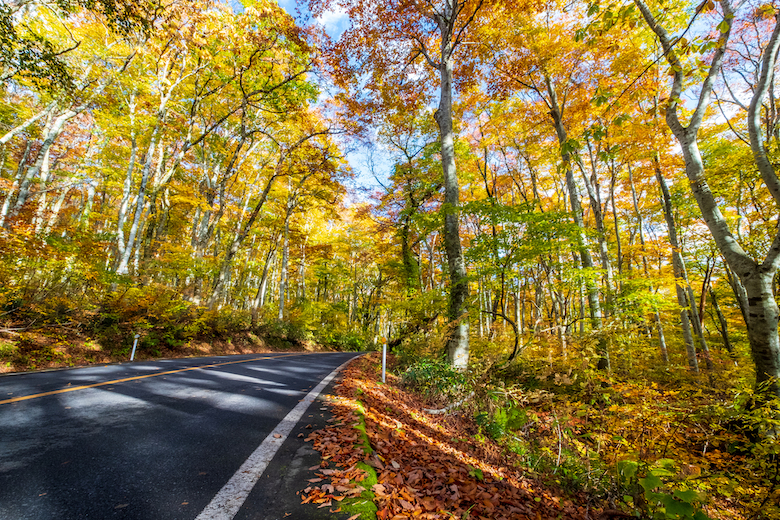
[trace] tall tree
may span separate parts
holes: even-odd
[[[350,85],[376,95],[389,88],[415,88],[427,93],[426,81],[435,80],[438,87],[438,107],[433,116],[438,126],[444,190],[443,220],[444,240],[450,282],[448,312],[451,328],[448,333],[447,348],[450,363],[459,370],[467,368],[469,353],[469,319],[466,306],[469,288],[461,242],[459,217],[460,191],[456,167],[453,99],[457,65],[472,66],[471,62],[459,63],[458,57],[469,35],[469,30],[486,0],[431,0],[421,1],[393,0],[371,3],[355,0],[334,0],[325,2],[309,2],[315,15],[336,8],[346,11],[352,23],[333,48],[338,64],[334,70],[343,72],[335,76],[342,86]],[[414,80],[413,75],[424,75],[424,81]],[[460,80],[466,81],[467,71]]]
[[[682,40],[671,35],[648,4],[642,0],[633,0],[648,28],[655,34],[663,49],[665,57],[672,70],[672,85],[666,108],[666,122],[682,149],[686,172],[693,194],[712,237],[728,265],[739,278],[747,294],[747,326],[752,355],[756,368],[756,384],[761,390],[780,396],[780,338],[778,334],[778,309],[773,290],[774,278],[780,263],[780,231],[776,232],[771,245],[762,259],[755,260],[745,250],[731,230],[709,185],[699,148],[698,135],[710,103],[715,81],[721,72],[733,27],[739,21],[732,5],[728,0],[720,0],[719,22],[715,29],[717,36],[702,82],[697,85],[698,91],[696,106],[686,124],[680,118],[680,105],[691,64],[683,61],[680,52],[675,48]],[[780,15],[771,6],[767,13],[774,21],[770,36],[763,47],[756,68],[757,76],[747,113],[747,123],[753,161],[776,204],[780,208],[780,179],[768,155],[761,121],[763,101],[772,85],[780,44]],[[703,10],[715,10],[714,2],[703,2],[695,9],[694,20]],[[743,8],[749,10],[748,16],[753,16],[752,6],[743,4]]]

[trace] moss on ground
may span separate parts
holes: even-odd
[[[359,485],[366,489],[358,497],[346,499],[341,502],[341,510],[349,514],[360,514],[360,520],[377,520],[377,508],[374,502],[375,495],[372,489],[374,485],[378,483],[378,476],[374,468],[364,462],[358,462],[357,467],[363,470],[367,476]],[[366,431],[365,414],[365,410],[362,403],[358,402],[357,410],[358,420],[358,424],[353,426],[358,432],[358,446],[361,447],[366,455],[373,453],[373,448],[372,448]]]

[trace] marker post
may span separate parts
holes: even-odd
[[[133,361],[136,350],[138,340],[140,336],[140,334],[136,333],[134,337],[134,341],[130,359],[130,361]]]
[[[386,383],[386,365],[387,343],[387,338],[383,336],[382,341],[382,383]]]

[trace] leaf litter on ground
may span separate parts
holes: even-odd
[[[565,497],[561,491],[548,487],[524,474],[523,469],[515,466],[495,443],[475,440],[478,430],[471,419],[457,414],[431,415],[423,411],[426,405],[420,398],[399,388],[397,379],[388,373],[387,384],[380,383],[376,354],[355,359],[343,372],[329,406],[335,420],[322,430],[315,430],[306,438],[322,456],[322,462],[316,469],[317,480],[301,492],[303,503],[332,504],[345,499],[358,497],[366,490],[361,484],[369,475],[357,465],[362,462],[374,468],[379,479],[371,488],[379,520],[424,519],[514,520],[579,519],[593,518],[599,515],[599,510],[590,510],[586,496]],[[371,450],[365,450],[358,436],[362,413],[365,421],[365,430]]]

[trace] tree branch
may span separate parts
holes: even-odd
[[[751,147],[760,174],[776,203],[780,208],[780,181],[774,168],[767,155],[764,138],[761,128],[761,108],[763,99],[771,85],[774,74],[774,69],[780,47],[780,12],[775,17],[775,26],[769,41],[764,51],[761,66],[761,70],[758,83],[755,89],[749,108],[747,121]]]

